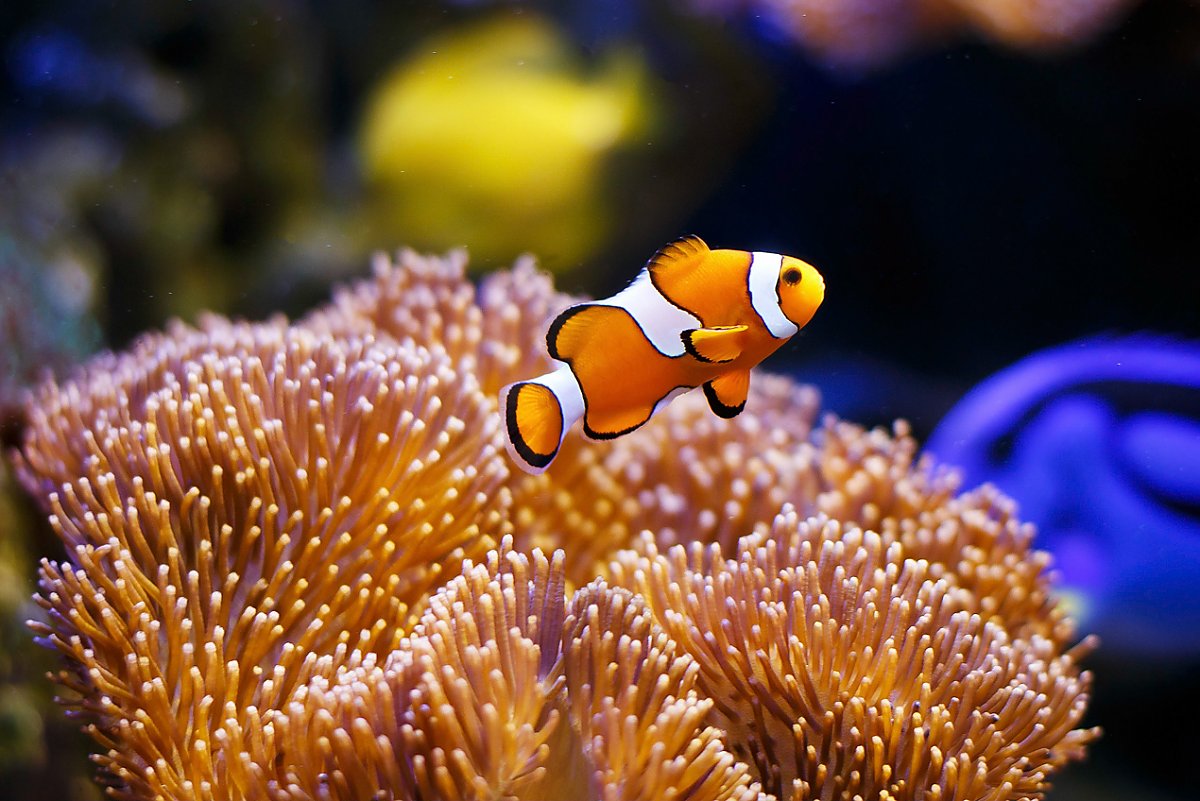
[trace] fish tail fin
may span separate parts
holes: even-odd
[[[503,388],[500,393],[500,409],[506,432],[506,447],[514,462],[525,472],[536,475],[544,471],[556,457],[566,430],[574,423],[577,416],[572,416],[555,389],[540,380],[513,383]]]

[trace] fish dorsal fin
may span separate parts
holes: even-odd
[[[646,268],[655,284],[660,287],[678,280],[680,274],[688,271],[698,263],[710,250],[706,243],[699,237],[694,235],[686,235],[660,248],[647,263]]]

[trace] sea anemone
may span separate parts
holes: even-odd
[[[598,445],[569,439],[553,470],[532,478],[507,466],[496,412],[498,387],[549,366],[542,335],[547,320],[569,303],[528,260],[472,286],[461,253],[435,259],[406,252],[298,323],[235,324],[217,317],[145,337],[125,353],[99,357],[63,383],[45,382],[30,400],[18,473],[67,547],[67,561],[42,565],[38,635],[67,659],[58,681],[104,751],[96,759],[114,797],[131,799],[592,798],[1039,798],[1052,771],[1080,755],[1094,731],[1079,729],[1091,678],[1079,669],[1071,625],[1052,597],[1046,561],[1004,497],[987,488],[960,494],[954,474],[920,458],[906,427],[870,431],[831,418],[818,425],[816,392],[782,378],[756,375],[748,410],[733,421],[717,420],[695,396],[678,399],[635,435]]]
[[[373,278],[335,290],[332,302],[303,317],[297,325],[327,337],[346,338],[369,336],[404,343],[437,343],[455,364],[472,372],[484,393],[493,397],[504,384],[549,368],[551,364],[543,339],[547,323],[576,299],[555,291],[549,276],[539,271],[531,257],[519,258],[512,269],[487,275],[477,287],[466,277],[467,256],[465,250],[452,251],[444,257],[425,256],[410,250],[401,250],[395,260],[380,252],[373,260]]]
[[[286,767],[268,789],[278,799],[434,798],[611,799],[723,799],[751,801],[760,797],[748,770],[723,748],[721,731],[705,722],[712,703],[695,692],[698,669],[652,621],[640,598],[599,581],[577,592],[567,610],[561,550],[549,561],[537,550],[529,557],[512,552],[509,538],[480,565],[468,564],[461,575],[435,594],[413,632],[381,665],[372,656],[360,663],[335,667],[336,659],[322,659],[324,671],[299,690],[273,727]]]
[[[632,586],[646,601],[671,638],[701,666],[699,688],[715,702],[714,719],[729,736],[735,754],[754,764],[767,789],[782,798],[897,798],[1000,799],[1037,797],[1046,787],[1045,776],[1071,758],[1078,758],[1094,732],[1075,729],[1085,710],[1089,676],[1077,672],[1076,656],[1041,635],[1013,638],[1000,617],[980,614],[978,599],[957,580],[883,535],[816,517],[798,524],[785,512],[768,534],[747,536],[727,559],[719,545],[677,546],[661,554],[650,541],[640,556],[625,554],[613,580]]]
[[[42,563],[40,601],[48,618],[34,630],[68,657],[69,669],[57,677],[91,721],[90,730],[107,752],[98,761],[123,796],[137,798],[236,797],[243,766],[218,756],[238,741],[245,715],[277,707],[299,679],[304,658],[340,647],[389,654],[432,591],[455,573],[464,558],[486,554],[507,503],[490,405],[469,373],[457,372],[441,349],[398,349],[367,340],[323,341],[311,333],[274,324],[236,325],[212,320],[201,330],[181,328],[142,340],[127,354],[102,357],[64,385],[44,384],[28,407],[30,421],[19,471],[25,485],[45,506],[71,561]]]

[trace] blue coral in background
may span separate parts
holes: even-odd
[[[100,343],[100,327],[95,315],[95,268],[79,244],[64,236],[58,243],[38,242],[36,237],[23,230],[0,209],[0,337],[0,431],[15,423],[25,387],[49,371],[62,370],[97,348]]]
[[[1084,628],[1101,634],[1108,652],[1193,658],[1200,656],[1200,343],[1141,336],[1088,339],[1041,351],[996,374],[971,391],[940,423],[926,446],[939,460],[961,466],[969,485],[992,481],[1019,501],[1023,517],[1038,524],[1038,545],[1051,551]]]

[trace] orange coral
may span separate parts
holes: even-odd
[[[125,353],[97,358],[67,382],[44,384],[30,403],[19,474],[67,546],[67,561],[42,565],[40,636],[67,658],[59,681],[88,719],[113,796],[127,799],[588,798],[1039,798],[1052,772],[1079,755],[1094,732],[1076,728],[1087,702],[1089,676],[1078,669],[1070,622],[1054,602],[1045,563],[1006,499],[990,488],[959,495],[955,476],[922,459],[903,424],[889,434],[831,420],[816,427],[817,393],[783,378],[757,375],[747,411],[731,422],[712,417],[700,397],[684,396],[632,436],[596,446],[570,439],[553,470],[535,478],[510,470],[500,442],[496,390],[549,365],[541,338],[548,318],[569,303],[529,261],[471,286],[458,253],[441,260],[406,252],[298,323],[235,324],[216,318],[142,339]]]
[[[72,669],[59,677],[91,715],[93,733],[108,752],[100,762],[128,797],[233,797],[251,766],[214,758],[213,750],[237,744],[246,714],[276,707],[299,678],[305,658],[345,646],[388,654],[413,614],[465,557],[485,554],[507,503],[492,411],[470,374],[457,373],[440,350],[398,349],[364,340],[331,343],[281,326],[212,325],[206,331],[176,330],[177,337],[152,337],[122,356],[103,358],[70,383],[43,386],[32,405],[20,475],[47,509],[72,561],[42,564],[42,605],[50,617],[38,634],[69,657]]]
[[[996,799],[1040,797],[1048,774],[1079,755],[1095,732],[1075,729],[1084,713],[1090,677],[1077,669],[1075,652],[1060,653],[1056,643],[1037,635],[1015,639],[998,620],[979,615],[974,598],[948,577],[936,578],[927,561],[912,558],[898,542],[821,518],[801,523],[788,539],[757,535],[745,538],[727,559],[720,546],[677,546],[664,554],[649,542],[643,556],[624,555],[613,577],[641,593],[668,634],[702,666],[699,685],[716,703],[716,721],[729,734],[734,753],[755,764],[768,790],[782,797]]]
[[[1087,42],[1115,24],[1137,0],[695,0],[695,5],[707,11],[744,10],[767,16],[782,30],[824,63],[839,67],[870,68],[884,65],[924,44],[964,32],[976,32],[1009,47],[1048,50]]]
[[[454,362],[474,374],[489,397],[510,381],[549,369],[551,363],[544,344],[544,333],[549,321],[575,300],[554,290],[549,276],[537,270],[532,258],[519,259],[512,269],[485,277],[477,289],[466,277],[466,252],[454,251],[443,258],[422,255],[403,249],[395,261],[380,253],[373,262],[374,279],[336,290],[332,302],[303,318],[297,325],[324,335],[339,338],[366,336],[392,339],[398,342],[438,343]]]
[[[1090,40],[1114,24],[1122,14],[1134,5],[1135,0],[985,0],[934,0],[953,9],[963,21],[990,38],[1011,46],[1034,49],[1043,49],[1061,47]]]
[[[512,552],[509,539],[482,564],[471,566],[432,597],[424,617],[381,667],[373,658],[331,669],[337,662],[325,659],[324,672],[297,691],[284,716],[273,723],[279,753],[286,754],[282,780],[266,784],[277,799],[440,798],[603,799],[607,801],[647,799],[754,801],[760,793],[750,782],[750,769],[724,750],[720,731],[704,722],[711,703],[694,692],[697,669],[651,621],[639,598],[597,583],[577,593],[567,614],[561,551],[550,562],[535,550],[532,559]]]

